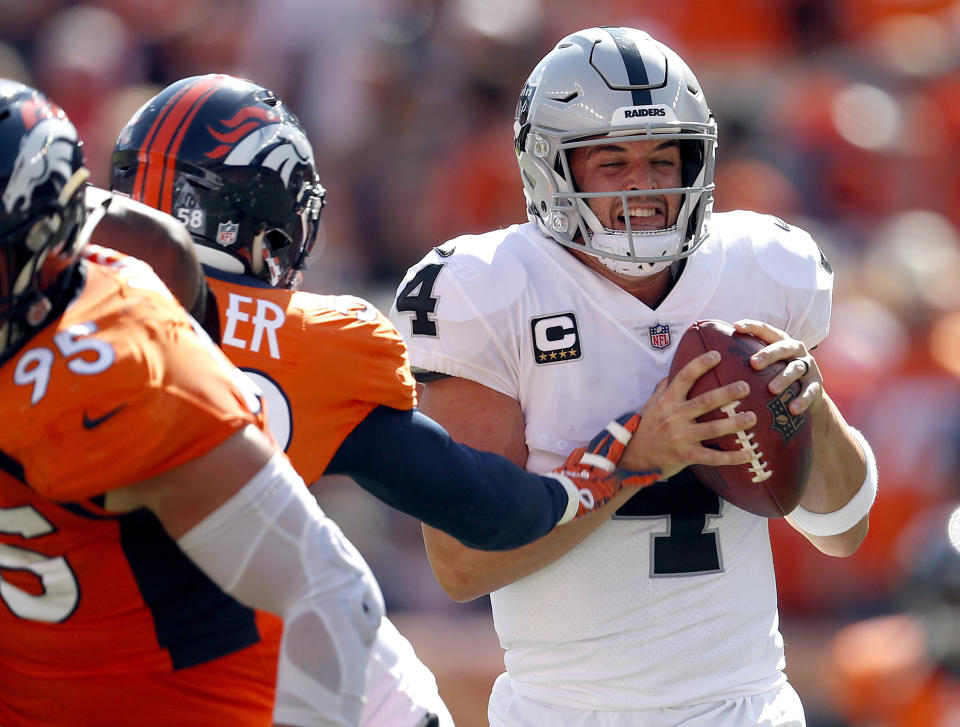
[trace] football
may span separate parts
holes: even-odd
[[[736,411],[753,410],[757,417],[757,424],[751,429],[704,442],[705,446],[729,450],[744,448],[752,450],[753,457],[747,464],[732,466],[693,465],[691,469],[704,485],[732,504],[746,511],[769,518],[777,518],[789,514],[799,502],[808,479],[812,454],[812,425],[806,413],[798,416],[791,414],[787,406],[801,391],[797,381],[778,395],[770,394],[768,383],[785,368],[787,361],[777,362],[760,371],[753,370],[748,358],[767,344],[752,335],[738,333],[731,324],[717,320],[701,320],[690,326],[679,341],[669,373],[670,380],[686,364],[704,352],[715,350],[722,355],[721,361],[697,380],[687,396],[691,398],[715,388],[744,379],[750,386],[750,394],[743,400],[712,411],[698,418],[702,422],[732,415]]]

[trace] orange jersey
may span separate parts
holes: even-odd
[[[225,594],[188,560],[147,509],[120,514],[103,510],[102,493],[148,478],[204,454],[250,422],[265,427],[257,398],[242,388],[242,377],[210,343],[195,334],[191,321],[148,267],[130,259],[94,248],[84,263],[85,279],[80,292],[63,314],[37,334],[0,369],[0,491],[0,724],[10,727],[56,724],[84,725],[270,725],[281,623],[274,617],[252,611]]]
[[[372,306],[353,296],[328,296],[251,285],[248,280],[225,275],[206,279],[216,295],[221,327],[221,347],[233,363],[255,380],[265,396],[271,431],[307,484],[320,477],[343,440],[377,405],[406,410],[416,406],[416,390],[404,342],[392,323]]]

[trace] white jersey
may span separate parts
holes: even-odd
[[[453,719],[439,694],[435,676],[419,659],[410,643],[396,628],[388,618],[384,616],[372,647],[367,673],[367,689],[359,727],[422,727],[428,724],[428,715],[435,715],[436,721],[432,723],[438,727],[454,727]]]
[[[812,348],[828,333],[833,274],[811,236],[773,217],[747,212],[713,214],[709,238],[690,258],[668,297],[654,310],[591,270],[530,223],[477,236],[462,236],[431,252],[406,274],[390,316],[406,339],[413,367],[474,380],[518,400],[524,412],[529,471],[549,471],[615,416],[641,408],[668,371],[678,339],[695,320],[752,318],[771,323]],[[493,613],[514,693],[557,707],[593,710],[653,709],[759,694],[785,682],[783,643],[778,628],[775,578],[766,520],[724,502],[685,472],[639,492],[597,531],[553,564],[490,595]]]

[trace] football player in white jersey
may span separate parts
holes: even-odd
[[[802,704],[786,678],[767,521],[720,499],[691,475],[687,466],[706,458],[680,386],[664,383],[678,339],[692,322],[709,317],[730,321],[768,343],[751,364],[759,370],[781,359],[789,364],[769,385],[774,394],[800,381],[790,412],[813,420],[814,464],[803,500],[787,520],[826,555],[849,556],[865,538],[877,480],[871,448],[831,402],[811,350],[827,335],[834,274],[810,235],[772,216],[740,211],[711,215],[717,127],[697,80],[680,56],[639,29],[609,27],[583,30],[565,38],[533,69],[516,107],[515,142],[530,222],[483,234],[458,237],[430,251],[401,281],[391,316],[408,343],[412,363],[426,385],[420,407],[462,442],[500,453],[533,471],[548,470],[619,410],[641,408],[647,465],[671,477],[636,493],[624,493],[574,526],[507,553],[473,551],[425,526],[426,545],[437,578],[452,598],[463,602],[489,593],[507,670],[494,685],[487,716],[494,727],[795,726],[804,724]]]

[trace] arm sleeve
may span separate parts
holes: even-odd
[[[362,710],[370,651],[384,612],[383,598],[375,579],[361,555],[330,519],[326,518],[287,459],[278,453],[243,487],[176,541],[180,549],[222,589],[244,604],[273,612],[285,621],[277,671],[277,690],[274,723],[303,727],[358,724]]]
[[[349,475],[363,488],[387,504],[453,536],[469,547],[486,550],[504,550],[523,546],[550,532],[564,514],[569,500],[568,492],[555,479],[526,472],[500,455],[479,451],[453,441],[441,426],[417,410],[398,410],[379,405],[347,436],[324,473]]]

